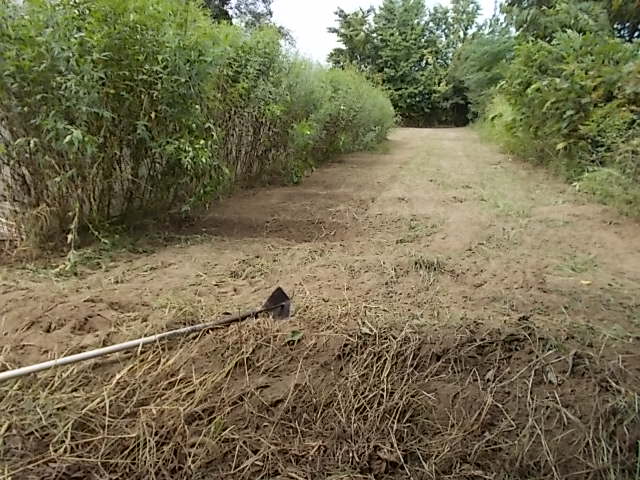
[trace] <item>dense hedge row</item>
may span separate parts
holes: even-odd
[[[596,194],[602,201],[615,205],[628,214],[640,215],[640,42],[614,35],[622,29],[607,19],[608,12],[599,1],[569,2],[565,0],[554,0],[539,8],[529,6],[505,10],[527,19],[514,36],[513,29],[495,23],[479,33],[458,53],[456,73],[464,84],[473,105],[484,124],[508,149],[523,157],[547,164],[565,175],[583,190]]]
[[[196,2],[176,0],[61,0],[54,2],[0,0],[0,137],[0,196],[12,203],[17,233],[23,238],[52,239],[109,222],[151,212],[188,209],[208,201],[235,182],[264,175],[278,175],[295,182],[308,167],[331,155],[370,147],[383,138],[394,122],[394,112],[386,96],[356,73],[345,71],[328,71],[283,52],[280,33],[269,27],[248,32],[230,25],[214,24]]]
[[[581,34],[569,31],[558,35],[550,42],[538,41],[524,44],[519,46],[502,90],[507,100],[517,114],[509,126],[514,142],[526,155],[552,164],[585,189],[591,191],[631,212],[640,213],[640,196],[636,191],[640,181],[640,46],[627,43],[595,33]],[[627,192],[620,196],[621,182],[625,183]]]

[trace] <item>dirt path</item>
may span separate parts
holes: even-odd
[[[295,295],[296,317],[275,327],[281,339],[294,329],[304,332],[319,368],[331,361],[334,332],[360,328],[370,333],[383,325],[408,325],[430,329],[465,329],[480,337],[489,331],[505,332],[516,324],[553,332],[554,337],[603,349],[610,344],[612,358],[631,358],[630,377],[640,374],[637,352],[640,324],[640,225],[592,202],[543,171],[500,154],[469,129],[395,130],[384,153],[352,155],[322,167],[299,186],[257,189],[241,193],[216,206],[211,215],[179,235],[169,234],[161,242],[149,240],[146,253],[103,251],[85,257],[95,268],[82,267],[77,277],[67,277],[42,268],[6,268],[0,271],[0,360],[4,366],[17,366],[162,330],[257,304],[278,284]],[[382,453],[357,475],[334,478],[382,478],[398,465],[401,479],[412,467],[402,463],[429,464],[433,472],[416,478],[503,478],[483,473],[464,459],[436,468],[429,461],[404,458],[402,448],[384,444]],[[261,370],[260,379],[245,377],[252,388],[271,392],[273,404],[289,404],[297,381],[288,373]],[[560,479],[562,467],[542,459],[539,471],[530,466],[521,474]],[[258,478],[253,463],[238,466],[236,458],[226,471],[229,478]],[[104,370],[104,376],[132,364],[126,356]],[[225,340],[211,340],[216,347],[246,336],[239,327]],[[304,355],[279,367],[300,372]],[[442,416],[456,413],[451,394]],[[291,475],[276,478],[313,478],[293,469]],[[249,452],[235,453],[248,460],[259,448],[247,447]],[[309,455],[312,449],[306,444],[297,446],[301,455]],[[509,369],[527,365],[535,353]],[[354,459],[341,458],[342,465],[353,467]],[[585,403],[590,405],[589,389],[583,386]],[[472,397],[468,406],[473,410],[480,397]],[[368,462],[366,450],[356,463]],[[553,453],[541,448],[541,459]],[[487,366],[485,380],[495,374]],[[634,442],[628,431],[625,442]]]
[[[572,193],[572,189],[539,170],[502,156],[467,129],[429,130],[404,129],[394,132],[386,154],[357,154],[323,167],[298,187],[258,189],[235,196],[215,208],[215,213],[179,240],[150,254],[90,258],[103,268],[68,281],[37,269],[35,274],[4,272],[0,294],[3,360],[20,363],[49,357],[75,347],[93,345],[140,331],[155,331],[177,320],[252,306],[279,283],[297,296],[297,304],[323,302],[365,309],[370,313],[386,310],[422,322],[480,321],[495,324],[524,314],[539,323],[571,328],[578,324],[618,338],[640,330],[640,226]]]

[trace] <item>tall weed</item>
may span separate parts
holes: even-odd
[[[330,72],[284,53],[277,30],[265,27],[248,32],[234,26],[213,24],[197,2],[177,0],[60,0],[56,2],[26,0],[21,4],[0,0],[0,51],[4,52],[0,61],[0,202],[10,203],[14,228],[22,240],[59,242],[66,233],[72,241],[80,232],[111,221],[126,222],[142,214],[156,217],[168,211],[183,211],[208,202],[235,182],[279,174],[287,180],[298,180],[304,171],[327,156],[372,146],[387,134],[395,114],[386,96],[355,72]]]
[[[17,221],[23,236],[54,237],[71,228],[73,236],[85,224],[96,223],[150,209],[170,209],[197,197],[224,178],[225,170],[216,157],[216,128],[209,121],[209,85],[222,52],[210,48],[215,39],[208,20],[196,6],[190,3],[144,0],[112,0],[84,1],[62,0],[58,2],[28,1],[5,14],[0,31],[0,47],[4,55],[0,73],[0,111],[4,134],[2,164],[8,178],[9,201],[19,206]]]

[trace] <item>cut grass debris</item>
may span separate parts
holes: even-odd
[[[502,198],[494,198],[488,201],[491,206],[499,215],[520,218],[527,218],[531,217],[531,208],[528,206],[519,205],[518,203]]]
[[[412,216],[409,221],[408,230],[407,234],[396,241],[397,244],[406,244],[413,243],[421,239],[430,237],[438,232],[442,226],[441,222],[422,223],[418,217]]]
[[[291,330],[267,319],[230,330],[224,335],[205,335],[174,349],[159,348],[112,365],[98,378],[94,366],[84,365],[0,385],[0,404],[5,418],[0,454],[9,478],[86,478],[96,473],[113,479],[272,478],[463,479],[470,478],[603,479],[637,479],[639,434],[637,356],[574,344],[559,352],[552,345],[573,341],[565,338],[552,341],[530,325],[489,332],[476,329],[433,332],[433,327],[391,326],[388,318],[366,330],[309,332],[290,343]]]
[[[557,267],[564,272],[575,274],[582,274],[596,270],[598,266],[595,256],[587,254],[574,254],[566,257],[564,262]]]
[[[445,261],[440,258],[430,258],[422,256],[415,256],[413,260],[413,269],[420,272],[424,272],[433,274],[445,272],[446,267]]]

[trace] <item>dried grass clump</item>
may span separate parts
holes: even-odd
[[[618,356],[612,364],[606,349],[596,353],[578,348],[567,350],[538,335],[532,327],[482,333],[477,330],[430,333],[418,327],[374,327],[292,337],[271,321],[235,327],[224,334],[209,335],[173,350],[158,349],[117,366],[85,367],[0,386],[3,416],[0,454],[9,478],[100,478],[367,479],[404,478],[435,479],[565,479],[633,479],[636,474],[640,426],[636,356]]]

